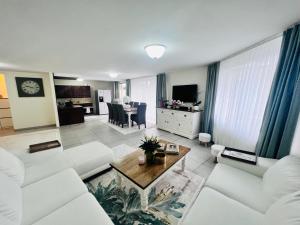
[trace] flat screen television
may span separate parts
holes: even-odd
[[[193,103],[197,101],[197,96],[198,88],[197,84],[194,84],[190,85],[179,85],[173,86],[172,95],[172,99],[175,100],[179,100],[185,102],[191,102]]]

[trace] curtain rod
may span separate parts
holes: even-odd
[[[248,51],[261,45],[265,43],[273,40],[283,35],[283,32],[279,32],[281,33],[278,33],[262,40],[245,48],[234,53],[221,59],[220,62],[224,61],[225,60],[229,59],[242,53]]]
[[[275,34],[256,43],[247,47],[232,54],[221,59],[220,62],[226,60],[242,53],[252,49],[261,45],[269,41],[271,41],[281,36],[282,36],[284,31],[283,30],[282,32]],[[300,24],[300,21],[299,21],[295,23],[294,23],[286,28],[286,30],[291,28],[295,26]]]

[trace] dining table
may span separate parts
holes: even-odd
[[[137,108],[135,107],[127,107],[129,106],[125,107],[124,108],[125,113],[128,115],[128,127],[131,128],[131,120],[130,122],[131,118],[131,115],[136,114],[137,114]]]

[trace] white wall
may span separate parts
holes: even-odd
[[[14,129],[20,129],[37,127],[41,126],[54,125],[56,124],[56,116],[57,111],[54,103],[54,96],[53,89],[51,86],[51,82],[52,76],[48,73],[19,72],[13,72],[9,71],[7,72],[3,72],[5,75],[6,83],[13,121]],[[42,78],[43,82],[45,97],[19,97],[18,95],[15,77],[29,77]]]
[[[207,75],[207,68],[206,66],[204,67],[195,67],[187,69],[184,69],[168,72],[166,77],[167,95],[168,100],[172,99],[172,86],[176,85],[180,85],[197,84],[198,86],[198,101],[201,100],[202,102],[200,106],[202,109],[204,106],[205,94]]]
[[[82,86],[87,85],[91,87],[91,99],[93,103],[94,108],[95,106],[95,90],[111,90],[112,96],[113,94],[113,82],[107,81],[90,81],[86,80],[82,81],[72,80],[54,79],[54,84],[57,85],[67,85],[78,86]]]
[[[292,145],[290,154],[295,155],[296,155],[300,156],[300,116],[299,114],[298,121],[296,129],[294,136]]]

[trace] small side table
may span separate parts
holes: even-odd
[[[199,138],[200,144],[203,143],[207,148],[208,144],[209,142],[210,144],[211,140],[211,135],[207,133],[199,133]]]
[[[216,160],[218,155],[219,155],[220,152],[224,151],[225,147],[226,146],[215,144],[211,146],[211,153],[215,158],[215,162],[217,162],[217,160]]]

